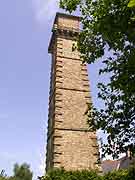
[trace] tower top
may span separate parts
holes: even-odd
[[[75,21],[78,20],[76,21],[80,21],[80,17],[79,16],[75,16],[70,14],[68,14],[57,12],[55,17],[54,24],[56,24],[58,19],[61,18],[71,19]]]
[[[78,16],[71,15],[57,12],[56,15],[53,26],[52,32],[53,32],[49,46],[48,51],[50,53],[52,53],[53,47],[55,40],[56,35],[61,34],[67,34],[69,33],[73,35],[74,36],[75,36],[79,33],[80,29],[80,17]]]

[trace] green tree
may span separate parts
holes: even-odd
[[[18,165],[17,162],[14,166],[13,171],[13,176],[7,176],[4,170],[1,171],[0,176],[0,180],[32,180],[33,173],[32,172],[30,169],[30,166],[29,165],[25,163],[21,165]]]
[[[55,169],[48,172],[47,173],[46,175],[38,179],[43,180],[134,180],[135,178],[135,167],[130,167],[129,169],[125,169],[116,171],[108,172],[110,173],[99,175],[98,173],[91,170],[75,171],[67,171],[59,169]]]
[[[14,171],[13,169],[14,175],[11,177],[15,180],[32,180],[33,173],[31,172],[30,167],[28,164],[25,163],[21,165],[15,164],[14,167]]]
[[[128,2],[128,7],[134,7],[135,5],[135,0],[130,0],[129,4]]]
[[[6,175],[4,170],[3,169],[0,173],[0,180],[7,180],[7,175]]]
[[[98,86],[99,90],[98,97],[103,101],[104,105],[102,109],[91,108],[89,105],[88,116],[88,121],[92,130],[99,129],[103,130],[107,135],[107,143],[102,144],[103,155],[107,154],[111,154],[115,158],[120,153],[126,152],[129,147],[132,151],[135,143],[135,15],[134,0],[128,1],[130,0],[60,0],[60,7],[70,12],[74,11],[78,8],[81,14],[82,31],[79,36],[77,48],[82,54],[83,61],[89,63],[93,63],[102,58],[102,63],[103,65],[99,71],[100,75],[109,75],[110,79],[109,82],[99,82]]]

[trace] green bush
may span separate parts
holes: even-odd
[[[39,179],[42,180],[135,180],[135,166],[133,167],[128,168],[130,169],[123,170],[113,171],[103,175],[98,175],[98,173],[94,171],[90,170],[92,171],[85,170],[81,171],[67,171],[63,169],[55,169],[48,171],[48,173],[44,176]]]
[[[48,172],[45,176],[41,177],[41,180],[100,180],[102,179],[101,176],[100,176],[94,171],[89,171],[85,170],[81,171],[66,171],[63,169],[56,169],[52,170],[48,171]]]

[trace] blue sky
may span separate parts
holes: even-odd
[[[51,32],[52,25],[57,8],[57,4],[56,0],[0,0],[0,23],[1,21],[0,30],[0,170],[5,169],[8,175],[12,174],[13,164],[27,162],[30,166],[36,176],[42,174],[45,156],[46,136],[46,128],[48,113],[48,98],[51,60],[47,50]],[[97,73],[99,66],[97,65],[91,65],[89,68],[89,76],[91,80],[91,88],[93,100],[95,104],[97,103],[96,98],[96,83],[98,79]]]

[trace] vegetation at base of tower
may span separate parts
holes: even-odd
[[[85,170],[81,171],[66,171],[63,169],[58,169],[49,171],[46,175],[38,179],[43,180],[131,180],[135,179],[135,167],[130,167],[129,169],[123,170],[113,171],[108,173],[104,175],[100,175],[97,173],[98,172]]]
[[[21,165],[15,164],[14,167],[13,172],[13,176],[7,176],[4,170],[1,171],[0,176],[0,180],[32,180],[33,174],[31,170],[30,171],[30,166],[27,164],[25,163]]]
[[[109,76],[108,82],[99,82],[98,86],[99,90],[98,96],[103,102],[103,108],[100,109],[94,108],[92,110],[90,105],[87,113],[89,124],[92,130],[102,129],[107,135],[107,141],[104,143],[102,143],[103,157],[107,154],[117,158],[119,153],[126,152],[129,148],[132,152],[134,151],[135,137],[135,6],[135,0],[66,0],[60,0],[60,7],[71,13],[77,9],[79,10],[81,15],[82,31],[79,36],[77,48],[82,54],[83,61],[90,64],[99,61],[103,64],[100,66],[99,75],[103,77],[105,76]]]

